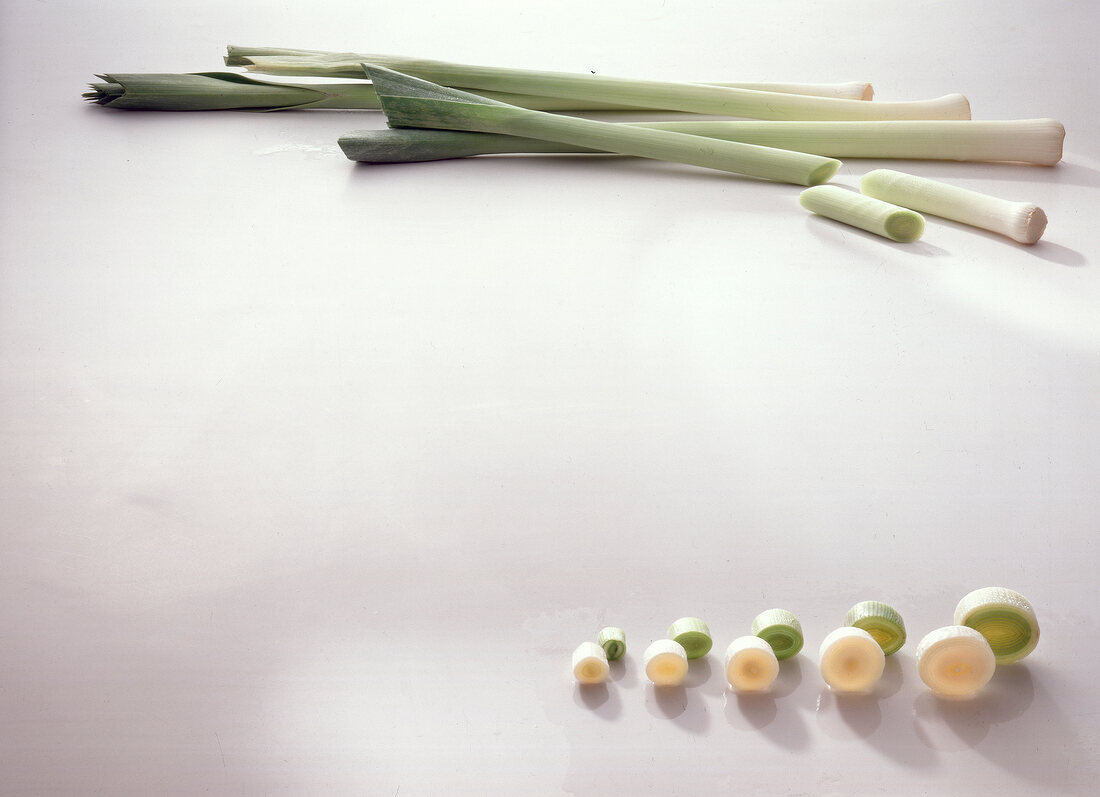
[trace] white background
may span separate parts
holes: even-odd
[[[7,0],[0,11],[3,93],[0,300],[0,789],[3,794],[875,794],[1086,794],[1098,775],[1096,532],[1100,529],[1100,256],[1095,215],[1100,172],[1094,3],[827,2],[280,3]],[[134,114],[83,105],[78,96],[95,72],[216,71],[226,43],[409,54],[458,61],[678,80],[872,80],[882,100],[966,93],[976,119],[1057,117],[1069,131],[1058,167],[847,161],[834,182],[852,188],[868,169],[889,166],[1045,207],[1051,224],[1035,248],[931,218],[922,242],[900,245],[804,213],[796,188],[635,159],[487,158],[403,166],[354,166],[335,147],[341,132],[385,124],[376,112]],[[1044,636],[1030,660],[999,672],[982,698],[963,704],[933,700],[917,678],[913,653],[921,635],[950,621],[955,602],[971,588],[1013,586],[1036,604]],[[859,599],[889,600],[905,615],[911,638],[873,697],[840,700],[822,687],[816,646]],[[770,698],[740,699],[725,690],[719,651],[772,605],[798,613],[808,641]],[[680,615],[705,617],[717,643],[683,689],[657,695],[641,675],[640,651]],[[569,654],[606,623],[626,628],[631,651],[607,689],[582,692],[571,683]]]

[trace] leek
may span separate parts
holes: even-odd
[[[365,68],[376,88],[389,124],[393,127],[414,127],[501,133],[550,140],[612,152],[683,163],[801,185],[817,185],[832,177],[840,165],[839,161],[818,156],[684,134],[555,115],[521,108],[441,86],[368,63]]]
[[[924,229],[924,218],[910,209],[896,205],[836,186],[811,187],[800,194],[800,205],[817,214],[899,242],[907,243],[920,239]]]
[[[820,648],[819,665],[823,678],[832,690],[844,693],[868,693],[882,676],[885,665],[885,656],[883,650],[870,634],[862,629],[853,627],[843,627],[835,630],[825,637]]]
[[[585,74],[512,69],[373,55],[303,56],[239,56],[232,48],[226,64],[269,74],[351,77],[354,66],[365,62],[442,85],[460,87],[465,90],[487,90],[540,95],[672,111],[779,120],[960,119],[970,119],[970,105],[961,93],[921,101],[885,102],[811,96],[714,85],[641,80]]]
[[[280,48],[255,48],[228,46],[225,61],[226,66],[240,66],[255,71],[293,76],[362,78],[360,64],[366,62],[375,64],[454,88],[468,89],[476,88],[463,74],[487,68],[448,64],[437,61],[396,56],[329,52],[318,50],[303,50]],[[874,87],[868,82],[819,83],[745,82],[706,82],[699,85],[706,85],[790,94],[857,100],[872,100]],[[569,105],[567,109],[616,109],[630,106],[612,105],[597,100],[580,106]],[[504,72],[535,77],[543,73],[526,70],[498,70]],[[515,104],[523,104],[510,100],[503,100]]]
[[[836,158],[918,159],[1026,163],[1051,166],[1061,160],[1065,129],[1054,119],[984,121],[957,120],[817,121],[676,121],[630,123],[637,126],[786,149]],[[357,130],[341,136],[340,145],[350,160],[375,163],[427,161],[490,154],[521,153],[593,153],[593,149],[500,134],[420,130]]]
[[[854,605],[848,612],[845,619],[845,625],[861,628],[869,633],[882,648],[885,656],[892,655],[902,648],[907,638],[903,619],[898,611],[887,604],[877,601],[863,601]]]
[[[709,629],[705,622],[700,619],[692,617],[684,617],[675,621],[668,629],[668,638],[674,640],[683,646],[688,659],[697,659],[706,655],[710,650],[713,644]]]
[[[727,650],[725,656],[725,670],[728,683],[737,692],[761,692],[769,690],[779,674],[779,661],[774,651],[768,642],[756,636],[741,636],[732,641]]]
[[[795,615],[787,610],[776,608],[759,613],[753,620],[751,626],[751,633],[766,641],[773,649],[778,659],[783,660],[793,657],[802,649],[804,642],[801,624]]]
[[[968,593],[957,605],[954,616],[954,624],[972,627],[988,640],[998,664],[1013,663],[1029,655],[1036,648],[1039,638],[1039,626],[1034,609],[1026,597],[1011,589],[995,587],[987,587]]]
[[[996,659],[987,639],[978,631],[962,625],[953,625],[934,630],[923,637],[916,650],[918,672],[922,680],[935,694],[947,697],[962,698],[974,695],[992,678],[996,667]]]

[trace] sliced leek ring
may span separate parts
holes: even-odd
[[[989,643],[998,664],[1008,664],[1021,660],[1034,650],[1039,640],[1039,627],[1035,612],[1030,602],[1021,594],[1011,589],[995,587],[987,587],[970,592],[959,602],[954,615],[954,624],[970,627],[980,632]]]
[[[685,617],[677,620],[669,627],[668,638],[676,641],[683,646],[688,659],[697,659],[706,655],[710,650],[713,644],[711,635],[708,627],[702,620],[692,617]]]
[[[906,632],[902,616],[890,605],[877,601],[863,601],[854,605],[848,612],[845,619],[845,625],[861,628],[869,633],[882,648],[885,655],[889,656],[901,649],[906,640]]]
[[[778,660],[783,660],[793,657],[802,649],[804,642],[801,624],[793,613],[779,608],[767,610],[757,615],[752,622],[751,633],[769,642]]]
[[[846,693],[865,693],[870,691],[881,677],[885,666],[885,655],[880,645],[867,631],[854,627],[843,627],[835,630],[825,637],[821,645],[819,659],[821,673],[825,681],[834,691]]]
[[[670,639],[655,640],[645,651],[643,657],[645,672],[648,679],[657,686],[676,686],[682,682],[688,671],[688,656],[683,646],[677,641]]]
[[[626,648],[626,635],[623,629],[616,627],[604,627],[599,633],[597,639],[598,644],[603,648],[609,661],[613,661],[620,658],[625,654]]]
[[[727,680],[732,688],[739,692],[761,692],[769,690],[779,674],[779,661],[770,644],[759,636],[741,636],[730,643],[725,655],[725,669]]]
[[[916,656],[919,675],[926,685],[936,694],[953,697],[965,697],[974,694],[988,682],[994,673],[996,666],[995,656],[986,638],[979,632],[966,626],[954,625],[938,629],[924,636],[917,648]]]
[[[609,667],[606,655],[602,647],[594,642],[585,642],[580,644],[573,653],[572,661],[573,675],[580,684],[598,684],[605,681],[609,671]]]

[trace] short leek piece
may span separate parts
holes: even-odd
[[[576,680],[582,684],[599,684],[606,680],[609,670],[608,660],[602,647],[592,642],[585,642],[580,644],[573,653],[572,662],[573,673]]]
[[[645,651],[643,657],[646,676],[654,684],[658,686],[676,686],[682,682],[688,671],[688,659],[687,654],[682,645],[671,639],[655,640]]]
[[[800,193],[800,202],[804,208],[822,216],[862,229],[898,242],[908,243],[920,239],[924,229],[924,219],[913,210],[876,199],[836,186],[816,186]]]
[[[766,119],[970,119],[970,105],[961,93],[923,101],[881,102],[825,97],[706,84],[640,80],[579,73],[553,72],[458,64],[430,60],[381,55],[338,54],[322,55],[263,55],[247,48],[230,47],[226,64],[268,74],[351,77],[358,63],[374,64],[443,85],[474,91],[485,90],[557,97],[641,108]]]
[[[869,633],[882,648],[886,656],[892,655],[902,648],[906,640],[906,632],[902,617],[892,606],[878,601],[863,601],[854,605],[848,612],[845,619],[845,625],[861,628]]]
[[[1039,640],[1039,627],[1035,612],[1030,602],[1021,594],[1011,589],[992,587],[975,590],[968,594],[959,602],[954,615],[955,624],[970,627],[981,633],[989,643],[998,664],[1008,664],[1021,660],[1034,650]]]
[[[611,661],[617,660],[625,654],[626,648],[626,635],[623,629],[616,627],[605,627],[598,632],[597,642],[605,652],[608,660]]]
[[[956,120],[876,121],[677,121],[630,123],[634,125],[815,154],[835,158],[878,158],[1031,163],[1050,166],[1061,160],[1065,129],[1054,119],[985,121]],[[591,148],[490,133],[424,130],[357,130],[341,136],[340,145],[349,159],[364,162],[415,162],[504,153],[593,153]],[[537,106],[506,99],[506,94],[495,98],[528,108]]]
[[[713,642],[708,626],[700,619],[692,617],[685,617],[677,620],[669,627],[668,634],[669,639],[676,640],[684,649],[688,659],[697,659],[706,655],[711,649]]]
[[[390,126],[471,130],[502,133],[553,140],[625,154],[684,163],[801,185],[815,185],[831,178],[840,165],[838,161],[817,156],[739,143],[563,116],[520,108],[440,86],[383,68],[364,65],[375,86]]]
[[[730,643],[725,655],[725,669],[727,680],[732,688],[739,692],[762,692],[768,690],[777,678],[779,670],[779,661],[770,644],[757,636],[742,636]]]
[[[995,656],[986,638],[974,629],[959,624],[935,630],[923,637],[916,650],[918,672],[923,682],[936,694],[953,697],[965,697],[976,693],[991,679],[996,667]]]
[[[881,647],[870,634],[862,629],[853,627],[842,627],[827,635],[821,645],[819,659],[820,669],[824,680],[834,691],[846,693],[865,693],[870,691],[881,677],[885,666],[885,656]]]
[[[802,649],[804,642],[801,624],[793,613],[783,609],[769,609],[757,615],[752,622],[751,628],[752,634],[768,642],[779,661],[793,657]]]
[[[1011,201],[893,170],[880,169],[870,172],[861,179],[861,190],[864,194],[930,214],[1002,234],[1024,244],[1034,244],[1040,239],[1047,225],[1047,217],[1044,211],[1033,203]]]

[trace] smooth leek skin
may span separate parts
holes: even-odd
[[[380,107],[373,87],[365,83],[337,84],[294,84],[263,81],[235,73],[221,72],[182,74],[109,74],[97,75],[105,82],[89,84],[91,90],[82,95],[89,102],[117,109],[167,111],[245,110],[268,111],[313,108],[373,109]]]
[[[1039,206],[1033,203],[1012,201],[898,171],[879,169],[868,173],[861,179],[861,191],[867,195],[933,215],[1001,234],[1023,244],[1034,244],[1040,239],[1047,225],[1047,216]]]
[[[769,609],[757,615],[752,622],[751,629],[752,634],[766,641],[772,648],[777,658],[781,661],[793,657],[802,649],[804,642],[801,624],[793,613],[783,609]]]
[[[982,634],[989,643],[998,664],[1009,664],[1021,660],[1034,650],[1039,640],[1039,626],[1034,609],[1026,597],[1015,591],[1007,588],[990,587],[973,591],[964,597],[957,605],[954,616],[954,623],[972,628]]]
[[[800,195],[800,202],[804,208],[820,215],[902,243],[909,243],[919,239],[924,229],[924,220],[919,214],[907,208],[895,205],[835,186],[819,186],[803,191]]]
[[[299,76],[361,78],[360,63],[367,62],[377,64],[454,88],[470,89],[466,83],[437,80],[420,72],[434,68],[437,74],[440,66],[462,69],[459,65],[398,56],[374,54],[336,53],[327,51],[280,48],[251,48],[231,45],[227,48],[226,65],[245,67],[258,71]],[[819,83],[737,82],[705,81],[700,84],[790,94],[858,100],[872,100],[873,88],[868,82]],[[566,100],[570,102],[581,102],[581,105],[564,105],[559,109],[582,110],[619,109],[631,106],[611,105],[597,101]],[[503,101],[526,107],[535,107],[503,97],[496,97]],[[535,75],[540,74],[529,70],[505,70],[522,74]],[[514,98],[524,95],[507,92]]]
[[[845,625],[861,628],[869,633],[882,648],[886,657],[894,654],[904,646],[906,639],[904,622],[899,612],[890,605],[877,601],[863,601],[854,605],[848,612],[845,619]]]
[[[439,85],[460,87],[465,90],[488,90],[548,96],[625,106],[703,114],[781,120],[960,119],[970,119],[969,102],[959,93],[924,101],[884,102],[820,97],[701,84],[638,80],[586,74],[521,70],[372,55],[362,57],[362,62],[416,76]],[[229,57],[226,65],[240,65],[255,71],[271,74],[348,77],[352,55],[339,57]]]
[[[636,126],[755,144],[837,158],[921,159],[990,162],[1016,162],[1050,166],[1061,160],[1064,126],[1052,119],[988,121],[938,120],[849,122],[843,121],[796,122],[792,121],[682,121],[629,123]],[[339,143],[350,160],[375,163],[428,161],[491,154],[524,153],[594,153],[590,148],[489,133],[417,130],[358,130],[343,135]]]
[[[841,162],[818,156],[702,137],[563,116],[520,108],[440,86],[380,67],[363,65],[377,89],[389,126],[492,132],[556,141],[629,155],[683,163],[777,181],[805,185],[816,185],[832,178]]]

